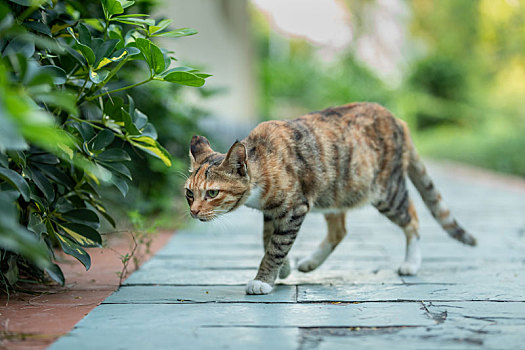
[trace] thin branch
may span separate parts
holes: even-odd
[[[89,97],[86,98],[86,101],[90,101],[107,94],[111,94],[117,92],[122,91],[136,87],[144,84],[149,82],[153,80],[153,77],[151,77],[141,82],[137,83],[127,86],[109,91],[93,96]]]

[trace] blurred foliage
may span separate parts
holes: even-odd
[[[524,151],[525,111],[525,3],[521,1],[491,0],[469,1],[443,0],[410,0],[405,2],[410,12],[407,23],[398,23],[407,28],[409,34],[402,51],[407,53],[403,60],[409,63],[403,70],[403,80],[398,86],[381,80],[367,64],[356,58],[357,45],[352,45],[336,58],[328,61],[321,58],[320,49],[299,38],[289,38],[271,29],[266,18],[254,10],[254,30],[260,57],[259,74],[261,81],[260,111],[263,119],[289,118],[311,111],[355,101],[373,101],[383,104],[410,125],[418,148],[426,155],[457,160],[509,173],[525,176],[525,158],[519,155]],[[358,36],[372,34],[367,32],[374,25],[365,23],[368,17],[361,12],[374,6],[375,0],[347,0],[355,42]]]
[[[198,115],[191,110],[172,112],[167,101],[182,85],[201,87],[209,75],[188,67],[170,67],[173,60],[172,53],[156,45],[153,40],[158,37],[174,38],[196,34],[189,28],[170,29],[171,20],[155,21],[145,14],[127,13],[135,1],[105,0],[99,2],[14,0],[0,4],[0,281],[8,289],[26,277],[44,282],[46,275],[63,285],[64,277],[56,261],[55,248],[76,258],[89,270],[91,258],[85,249],[102,245],[101,218],[114,227],[117,221],[108,208],[109,193],[106,185],[111,185],[121,194],[120,207],[137,208],[137,203],[122,200],[130,190],[141,193],[144,200],[154,193],[164,198],[174,192],[171,188],[155,192],[137,183],[137,178],[149,182],[156,180],[159,186],[172,186],[172,172],[164,170],[180,163],[159,141],[176,151],[179,137],[195,126],[194,119]],[[132,89],[153,82],[165,85],[142,91],[145,97]]]
[[[258,69],[260,84],[260,112],[263,119],[276,119],[296,117],[301,114],[335,105],[356,101],[372,100],[385,104],[390,98],[389,92],[380,79],[376,77],[372,71],[357,61],[351,52],[344,55],[335,62],[323,62],[318,59],[314,48],[302,39],[287,39],[274,32],[270,29],[266,20],[260,13],[254,12],[255,33],[258,51],[260,59]]]

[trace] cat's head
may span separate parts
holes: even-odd
[[[207,139],[202,136],[193,136],[191,141],[189,154],[191,163],[190,175],[185,184],[185,195],[190,207],[190,213],[193,218],[203,221],[209,221],[221,214],[227,213],[242,204],[250,188],[247,161],[247,155],[245,146],[237,141],[232,145],[226,155],[213,151]]]

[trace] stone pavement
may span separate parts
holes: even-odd
[[[434,221],[412,188],[420,219],[423,261],[419,276],[402,278],[394,272],[405,256],[403,232],[369,206],[355,210],[347,214],[348,236],[319,270],[305,274],[295,271],[286,279],[281,281],[269,296],[245,296],[244,284],[253,278],[262,255],[262,214],[244,207],[213,223],[198,223],[173,237],[166,247],[130,277],[123,286],[89,314],[67,335],[59,339],[50,349],[339,349],[354,347],[358,349],[525,349],[525,192],[519,188],[506,187],[494,182],[457,176],[446,168],[433,165],[430,173],[459,222],[478,238],[478,246],[474,248],[464,246],[450,238]],[[312,251],[325,234],[324,220],[320,214],[309,214],[290,255],[294,261]]]

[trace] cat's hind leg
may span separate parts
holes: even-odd
[[[302,272],[309,272],[315,269],[321,265],[346,235],[345,220],[345,213],[329,214],[325,214],[325,218],[327,223],[327,234],[324,240],[319,245],[317,249],[309,256],[301,260],[298,265],[298,270]]]
[[[378,210],[393,222],[399,226],[404,231],[406,239],[406,245],[405,258],[398,270],[399,275],[416,275],[421,265],[421,254],[419,242],[419,236],[418,229],[419,225],[416,211],[412,202],[408,197],[408,192],[403,186],[400,192],[393,196],[391,203],[383,201],[375,205]]]

